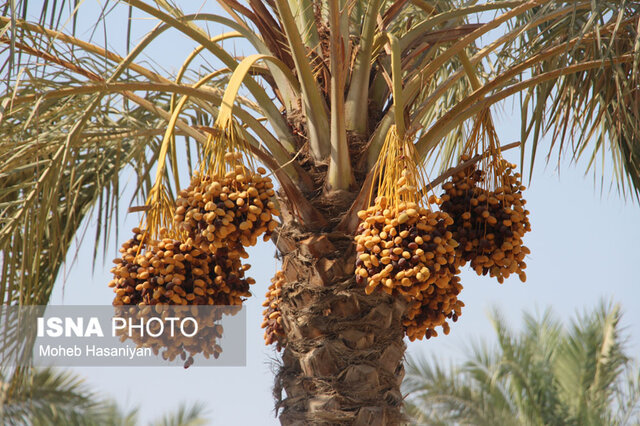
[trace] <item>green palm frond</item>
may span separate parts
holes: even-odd
[[[152,426],[199,426],[207,424],[207,420],[204,416],[206,410],[203,404],[198,403],[187,405],[189,404],[182,403],[176,410],[165,415],[162,418],[151,423]]]
[[[411,359],[408,365],[406,385],[408,410],[418,424],[440,424],[444,422],[464,424],[570,425],[587,424],[631,424],[640,421],[638,409],[638,367],[632,363],[626,352],[625,341],[621,333],[619,307],[603,302],[598,308],[578,316],[569,326],[564,328],[548,309],[539,317],[524,313],[524,329],[518,333],[510,331],[498,310],[492,310],[491,317],[498,339],[497,347],[475,346],[468,351],[466,362],[459,366],[451,366],[445,369],[436,361],[425,358]]]
[[[579,316],[571,326],[569,331],[559,347],[554,375],[560,388],[560,395],[573,418],[580,423],[591,423],[598,419],[599,412],[604,412],[610,404],[615,391],[615,384],[630,360],[624,353],[618,324],[620,320],[619,307],[603,304],[597,311]]]
[[[0,169],[1,194],[0,251],[4,270],[0,282],[4,304],[46,304],[59,269],[85,218],[98,201],[103,208],[98,212],[98,232],[108,232],[111,217],[117,216],[119,188],[119,174],[126,165],[134,164],[139,173],[140,183],[144,183],[146,174],[150,166],[146,160],[146,148],[153,148],[153,135],[146,134],[151,117],[142,109],[128,111],[126,120],[116,116],[122,114],[115,103],[100,117],[94,117],[91,123],[82,130],[82,143],[74,143],[67,137],[84,113],[82,106],[91,101],[91,96],[79,96],[55,101],[41,101],[36,114],[31,109],[16,107],[0,124],[0,128],[5,137],[0,144],[0,156],[3,165]],[[22,127],[24,122],[29,122],[28,128]]]
[[[111,399],[100,394],[89,387],[81,377],[72,372],[48,368],[42,369],[27,369],[21,381],[9,380],[3,369],[0,373],[0,417],[5,425],[10,426],[14,425],[53,426],[61,425],[78,426],[135,426],[140,424],[138,409],[124,409]],[[195,426],[207,424],[206,409],[202,403],[181,404],[173,411],[168,412],[161,417],[148,423],[153,426]]]
[[[7,379],[4,375],[0,377],[0,416],[3,420],[3,424],[12,425],[32,424],[37,425],[99,425],[108,419],[107,415],[111,410],[110,403],[91,391],[81,378],[69,372],[46,369],[35,369],[28,372],[23,383],[17,384]]]
[[[115,401],[108,401],[91,411],[93,411],[89,416],[98,421],[101,425],[108,426],[135,426],[140,425],[138,409],[136,408],[129,410],[121,408]],[[91,421],[90,419],[87,423]]]
[[[615,390],[615,394],[612,399],[616,405],[616,409],[611,412],[605,420],[608,424],[619,425],[635,425],[640,424],[640,368],[637,363],[626,367],[624,372],[619,379]]]
[[[415,398],[410,399],[406,407],[407,412],[417,424],[448,424],[455,419],[459,419],[461,423],[473,423],[471,419],[477,420],[481,419],[482,407],[482,402],[477,399],[477,391],[467,385],[463,377],[455,373],[453,366],[445,367],[437,361],[429,362],[425,359],[410,359],[407,364],[407,372],[403,383],[408,393]]]
[[[621,193],[637,193],[640,176],[639,135],[637,127],[638,118],[638,14],[640,10],[636,2],[622,1],[599,1],[595,2],[550,2],[519,16],[512,26],[524,26],[528,22],[537,20],[546,15],[555,17],[525,31],[499,53],[501,70],[511,67],[522,60],[558,46],[564,46],[561,52],[544,60],[531,70],[532,75],[593,60],[601,61],[602,67],[570,74],[528,90],[522,101],[523,121],[522,140],[531,144],[531,169],[535,160],[540,139],[549,132],[553,145],[542,152],[549,159],[551,149],[557,147],[558,159],[569,155],[574,161],[585,158],[587,169],[597,170],[604,155],[613,157],[613,176]],[[611,65],[613,59],[631,53],[633,61]]]

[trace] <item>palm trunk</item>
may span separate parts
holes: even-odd
[[[401,319],[405,309],[405,303],[380,292],[367,296],[363,289],[356,286],[354,271],[356,254],[352,236],[339,233],[310,233],[302,231],[285,215],[285,224],[277,237],[277,245],[283,256],[283,270],[287,281],[282,288],[280,306],[286,337],[284,341],[283,362],[276,379],[274,391],[282,425],[328,424],[333,425],[395,425],[401,422],[402,395],[399,388],[404,375],[403,358],[405,348]]]

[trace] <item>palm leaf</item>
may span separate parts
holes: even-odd
[[[0,376],[0,381],[2,392],[0,396],[0,416],[5,424],[10,425],[30,424],[35,425],[55,425],[59,424],[76,425],[88,425],[115,424],[108,421],[113,411],[112,403],[101,398],[87,387],[80,378],[72,373],[50,369],[36,369],[29,372],[24,382],[18,386],[6,381],[4,375]]]
[[[183,403],[179,405],[179,406],[176,410],[165,415],[161,418],[151,423],[152,426],[199,426],[207,424],[207,420],[203,416],[206,411],[203,404],[197,403],[188,405]]]

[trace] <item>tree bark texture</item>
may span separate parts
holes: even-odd
[[[282,365],[277,375],[274,389],[281,425],[396,425],[402,421],[402,398],[400,387],[404,374],[403,358],[406,347],[403,341],[402,316],[406,308],[405,302],[381,292],[366,295],[363,288],[356,286],[354,273],[356,254],[352,236],[339,233],[309,233],[297,228],[295,222],[285,220],[285,224],[276,237],[276,243],[283,258],[283,271],[287,280],[283,286],[279,304],[286,336],[283,341]]]

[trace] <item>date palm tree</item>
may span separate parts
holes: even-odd
[[[522,425],[538,424],[553,425],[630,425],[640,423],[640,371],[636,360],[630,356],[620,324],[621,313],[618,306],[603,303],[596,308],[578,316],[566,327],[547,309],[540,318],[524,312],[522,332],[514,333],[498,310],[492,311],[491,318],[497,338],[497,346],[476,345],[466,353],[466,361],[460,365],[447,366],[437,361],[432,362],[422,358],[409,361],[405,383],[409,403],[407,407],[416,424],[487,424]]]
[[[374,166],[391,126],[412,140],[421,162],[429,160],[444,173],[465,149],[467,128],[479,116],[490,126],[487,110],[514,95],[520,95],[522,163],[526,145],[532,165],[539,152],[586,158],[594,170],[599,154],[612,157],[620,192],[638,195],[640,163],[638,100],[638,3],[625,1],[504,0],[482,3],[451,0],[266,0],[219,0],[222,15],[207,10],[183,11],[188,2],[125,0],[105,6],[101,19],[109,33],[111,6],[128,5],[129,16],[152,18],[158,23],[139,43],[122,55],[59,27],[75,28],[77,14],[65,3],[44,3],[39,21],[25,20],[31,13],[26,1],[6,3],[0,22],[5,86],[0,113],[0,247],[2,274],[0,292],[4,304],[46,304],[59,269],[84,218],[93,210],[98,222],[96,242],[116,224],[123,169],[130,167],[137,172],[137,194],[143,200],[160,187],[170,203],[180,188],[179,172],[192,172],[192,161],[200,157],[213,123],[221,112],[234,117],[254,156],[272,172],[279,184],[278,198],[283,219],[273,239],[283,260],[284,282],[280,305],[286,336],[275,391],[282,424],[395,424],[401,421],[404,342],[402,320],[406,304],[380,291],[368,295],[355,283],[353,235],[358,225],[357,212],[367,204]],[[178,34],[194,42],[195,50],[166,56],[183,55],[175,75],[141,60],[149,45],[164,33]],[[238,58],[222,47],[239,38],[254,53]],[[205,26],[225,27],[225,32],[212,37]],[[538,144],[546,133],[553,135],[551,147]],[[209,61],[196,68],[200,56]]]

